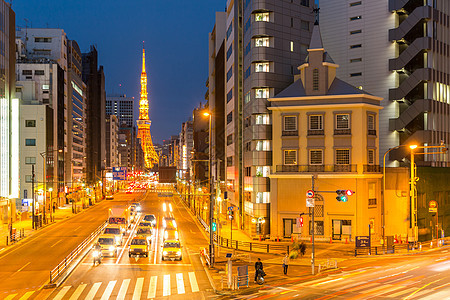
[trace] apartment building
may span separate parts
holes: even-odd
[[[119,143],[119,125],[117,116],[111,115],[106,118],[106,146],[105,144],[106,152],[106,168],[111,169],[119,166],[120,158],[118,150],[119,146],[118,141]]]
[[[381,211],[381,175],[379,165],[378,124],[381,99],[355,87],[336,77],[336,71],[339,67],[323,47],[321,39],[319,26],[315,24],[306,62],[299,66],[300,76],[296,81],[274,97],[269,98],[272,115],[272,133],[273,153],[272,174],[267,175],[271,181],[271,223],[271,238],[296,236],[307,240],[313,232],[321,240],[350,240],[359,235],[369,235],[369,224],[373,238],[382,238]],[[314,225],[310,217],[311,209],[307,204],[306,194],[307,190],[315,190]],[[342,201],[338,201],[336,190],[350,190],[355,192]],[[256,218],[256,224],[262,232],[265,223]],[[406,216],[406,203],[401,211]],[[303,212],[303,225],[299,218]],[[257,175],[263,177],[264,173]]]

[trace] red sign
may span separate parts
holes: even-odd
[[[435,200],[431,200],[429,203],[429,208],[436,208],[437,206],[437,202]]]

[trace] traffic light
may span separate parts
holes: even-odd
[[[336,194],[337,194],[336,200],[340,202],[346,202],[348,201],[348,197],[353,195],[355,192],[351,190],[336,190]]]
[[[215,232],[217,231],[217,224],[214,222],[213,221],[211,228],[212,226],[212,231]]]
[[[228,210],[228,217],[231,221],[232,220],[234,219],[234,215],[232,210]]]

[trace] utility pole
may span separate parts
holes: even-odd
[[[34,163],[32,166],[32,229],[36,229],[35,222],[35,189],[34,184],[35,180],[35,176]]]
[[[312,252],[311,257],[312,275],[316,274],[315,273],[315,232],[314,213],[315,208],[314,205],[311,209],[311,218],[312,236]],[[313,173],[312,178],[312,191],[315,193],[314,187],[315,183],[315,177]]]

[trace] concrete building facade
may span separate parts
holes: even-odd
[[[120,156],[118,151],[119,147],[119,125],[117,116],[111,115],[106,117],[106,146],[105,144],[106,152],[106,168],[111,170],[113,168],[119,166],[119,162],[121,161]]]

